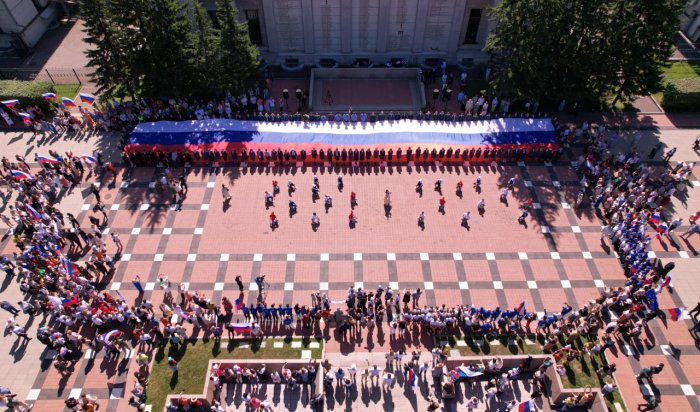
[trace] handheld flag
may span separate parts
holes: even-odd
[[[413,368],[410,368],[408,374],[408,381],[411,385],[412,388],[416,388],[418,385],[418,380],[417,376],[414,372]]]
[[[561,351],[570,351],[572,349],[572,345],[570,344],[565,345],[567,346],[562,347]]]
[[[42,96],[44,99],[49,100],[55,99],[58,96],[54,93],[48,92],[47,93],[43,93]]]
[[[230,325],[233,331],[240,334],[244,333],[248,333],[252,332],[252,328],[250,324],[246,323],[236,323]]]
[[[654,212],[648,220],[650,222],[656,225],[658,225],[661,221],[661,214],[658,212]]]
[[[36,156],[36,159],[38,163],[43,164],[60,164],[61,162],[56,159],[43,156]]]
[[[680,307],[677,307],[672,309],[668,309],[668,311],[673,321],[678,321],[681,317],[683,313],[684,309]]]
[[[72,276],[74,273],[74,268],[72,262],[65,258],[62,258],[61,261],[65,269],[67,274]]]
[[[24,119],[30,119],[32,118],[31,114],[24,112],[19,112],[19,116],[23,118]]]
[[[3,101],[1,103],[6,106],[9,107],[13,107],[21,102],[18,101],[20,100],[14,99],[13,100],[9,100]]]
[[[26,205],[26,209],[29,214],[36,220],[40,220],[42,219],[42,215],[34,208],[31,205],[27,204]]]
[[[91,163],[92,164],[96,163],[96,158],[90,155],[83,155],[79,157],[87,163]]]
[[[76,106],[75,102],[71,99],[66,97],[62,97],[62,102],[65,106],[70,107],[74,107]]]
[[[11,170],[11,173],[13,177],[17,180],[29,179],[30,180],[35,180],[35,178],[30,174],[22,171],[16,170]]]
[[[517,308],[518,315],[520,316],[524,316],[526,311],[525,310],[526,305],[526,301],[523,301]]]
[[[235,299],[234,304],[235,304],[235,308],[237,311],[242,309],[241,308],[245,305],[244,304],[240,299]]]
[[[79,93],[79,98],[80,98],[82,102],[87,103],[94,104],[94,103],[96,99],[93,95],[85,93]]]
[[[662,285],[664,287],[669,287],[670,285],[671,280],[671,276],[669,275],[667,275],[664,279]]]
[[[668,231],[668,227],[667,223],[663,222],[659,224],[656,229],[660,234],[662,234]]]
[[[528,400],[528,401],[523,402],[518,405],[517,410],[519,412],[534,412],[535,410],[532,404],[532,400]]]
[[[484,374],[482,373],[484,372],[474,371],[469,368],[465,366],[459,366],[456,370],[459,377],[464,378],[469,378],[476,377]]]

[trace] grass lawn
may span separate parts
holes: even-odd
[[[458,350],[462,356],[536,355],[542,355],[541,346],[544,342],[544,336],[530,337],[530,344],[526,344],[525,338],[519,336],[515,341],[516,345],[509,345],[507,338],[500,338],[491,342],[484,340],[480,346],[470,337],[461,338],[467,346],[457,346],[458,337],[450,336],[441,339],[446,340],[449,346]],[[584,388],[589,385],[593,388],[600,388],[607,382],[595,372],[607,361],[601,356],[597,355],[592,357],[586,356],[582,357],[581,361],[573,360],[567,367],[567,374],[562,377],[562,382],[565,388]],[[626,407],[618,390],[606,398],[607,407],[611,412],[616,410],[614,403],[619,403],[625,411]],[[580,350],[587,339],[581,338],[571,344],[573,348]],[[560,348],[565,344],[562,338]],[[607,380],[613,381],[611,377]]]
[[[692,78],[700,76],[700,61],[677,61],[671,63],[670,66],[663,68],[663,72],[664,78],[661,82],[665,85],[668,80],[674,80]],[[659,104],[663,104],[663,90],[662,92],[654,93],[653,96]]]
[[[203,392],[207,374],[208,363],[210,359],[301,359],[301,350],[306,349],[312,341],[320,343],[320,348],[311,350],[313,359],[320,359],[322,355],[323,340],[312,339],[301,339],[302,348],[291,348],[292,339],[265,339],[265,347],[260,347],[260,342],[253,343],[248,341],[238,340],[231,342],[224,340],[216,344],[213,339],[205,340],[199,339],[187,340],[184,349],[173,348],[168,344],[157,351],[149,379],[146,403],[151,404],[153,411],[163,411],[167,394],[177,394],[183,391],[188,394],[198,394]],[[176,380],[167,362],[169,355],[178,361],[179,372]],[[274,341],[283,342],[283,348],[273,348]],[[252,345],[245,348],[240,347],[241,342]]]
[[[663,67],[664,79],[667,80],[682,79],[687,78],[698,77],[700,72],[700,62],[696,61],[678,61],[670,64],[670,67]]]
[[[81,87],[81,84],[55,84],[54,88],[59,100],[62,97],[67,97],[73,100],[78,93]]]

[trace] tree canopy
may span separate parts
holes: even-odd
[[[661,88],[662,67],[672,50],[672,36],[678,27],[678,17],[682,11],[684,0],[501,0],[489,13],[497,26],[487,41],[486,50],[492,54],[496,65],[491,85],[495,90],[521,98],[556,101],[598,102],[605,98],[617,100],[657,91]]]
[[[86,53],[89,60],[88,65],[94,69],[93,80],[97,85],[99,94],[109,97],[162,97],[211,96],[231,92],[241,92],[255,81],[259,59],[258,49],[250,42],[245,23],[239,23],[236,19],[237,11],[230,0],[218,2],[218,16],[222,23],[222,31],[214,29],[210,18],[197,0],[82,0],[81,13],[85,23],[85,40],[90,46]]]

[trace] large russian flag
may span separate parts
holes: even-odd
[[[1,101],[2,104],[8,107],[14,107],[14,106],[19,104],[20,102],[20,101],[16,99],[12,99],[12,100]]]
[[[43,164],[60,164],[61,162],[56,159],[43,156],[37,156],[36,158],[38,163]]]
[[[74,107],[76,106],[75,102],[71,99],[66,97],[62,97],[62,102],[64,105],[65,106],[70,107]]]
[[[16,170],[11,170],[11,173],[13,177],[17,180],[29,179],[30,180],[35,180],[34,176],[28,173],[22,171]]]
[[[656,229],[658,233],[664,233],[668,231],[668,225],[664,222],[658,225]]]
[[[56,98],[58,96],[54,93],[48,92],[42,94],[42,97],[47,100],[52,100]]]
[[[87,103],[94,104],[96,97],[90,94],[84,93],[79,93],[79,98],[80,98],[82,102]]]
[[[526,312],[525,309],[526,305],[526,301],[524,301],[518,306],[517,311],[519,315],[520,316],[524,316]]]

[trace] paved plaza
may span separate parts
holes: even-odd
[[[113,276],[102,281],[106,290],[119,293],[130,303],[139,295],[131,281],[138,274],[145,285],[145,298],[160,303],[164,293],[156,287],[159,274],[166,274],[173,284],[184,282],[218,302],[222,296],[237,298],[236,275],[245,281],[245,301],[253,304],[258,294],[254,278],[263,273],[270,285],[267,303],[309,304],[311,292],[325,291],[333,301],[344,301],[349,287],[425,290],[420,304],[453,306],[462,303],[488,307],[514,308],[525,301],[530,312],[559,311],[565,302],[576,308],[597,297],[604,288],[624,285],[625,277],[613,250],[600,241],[601,222],[588,203],[577,209],[572,206],[580,185],[576,167],[581,148],[575,147],[553,164],[516,163],[350,168],[195,168],[188,171],[188,192],[182,207],[173,208],[168,194],[156,192],[155,183],[162,168],[129,168],[115,180],[101,180],[101,197],[109,213],[109,232],[118,234],[125,247]],[[87,349],[71,375],[63,378],[51,365],[52,353],[35,340],[21,346],[10,334],[0,358],[7,367],[0,375],[21,396],[35,403],[34,411],[63,411],[65,398],[87,392],[99,397],[105,411],[126,410],[133,378],[135,350],[112,362]],[[618,365],[617,380],[629,408],[643,403],[643,393],[660,392],[661,410],[700,410],[700,373],[693,365],[698,361],[696,343],[688,331],[691,320],[677,322],[661,319],[652,321],[648,332],[635,345],[619,344],[607,357]],[[660,308],[694,307],[699,297],[696,280],[700,235],[681,240],[678,235],[687,229],[687,216],[700,208],[697,186],[677,196],[669,209],[685,220],[667,242],[653,241],[651,250],[663,262],[676,261],[671,290],[659,296]],[[378,335],[341,342],[332,337],[325,345],[326,356],[342,358],[401,349],[412,350],[418,345],[434,345],[429,335],[393,340]],[[115,137],[92,136],[86,141],[60,141],[49,144],[27,143],[28,134],[8,136],[10,150],[26,155],[53,150],[87,150],[87,146],[113,148]],[[86,181],[62,200],[62,211],[74,213],[86,228],[94,201]],[[661,141],[680,148],[673,160],[697,161],[699,157],[689,148],[695,132],[688,130],[664,130]],[[425,401],[417,389],[415,398],[404,396],[402,387],[395,390],[391,404],[375,401],[377,410],[424,410]],[[655,380],[656,388],[637,385],[634,376],[642,367],[664,361],[668,367]],[[270,209],[264,208],[264,192],[271,191],[273,179],[283,188]],[[532,198],[535,212],[519,225],[519,204]],[[356,193],[359,205],[354,209],[359,223],[352,229],[348,224],[351,191]],[[16,283],[7,281],[1,286],[11,302],[20,299]],[[444,215],[438,212],[439,195],[432,186],[440,178],[447,208]],[[499,192],[513,176],[517,181],[505,204],[499,201]],[[361,397],[339,409],[352,410],[372,409]],[[311,186],[315,174],[320,180],[321,200],[312,201]],[[229,185],[232,197],[229,207],[223,205],[221,185]],[[48,320],[40,316],[29,322],[30,335]],[[385,189],[391,192],[392,209],[387,214],[383,205]],[[279,217],[280,227],[272,231],[268,223],[272,211]],[[298,205],[298,214],[290,216],[286,204],[291,197]],[[469,230],[459,224],[465,211],[472,211]],[[320,227],[313,231],[309,218],[314,212],[320,216]],[[3,255],[16,251],[11,240],[1,244]],[[297,191],[290,197],[285,190],[288,179],[296,183]],[[325,211],[322,198],[326,193],[333,198],[333,207]],[[471,185],[481,175],[483,192],[477,193]],[[481,217],[475,205],[483,197],[487,206]],[[425,183],[422,196],[413,189],[420,178]],[[418,214],[426,213],[425,228],[417,226]],[[464,182],[464,196],[456,196],[455,185]],[[694,186],[700,178],[700,163],[693,171]],[[342,193],[336,186],[338,174],[345,178]],[[625,133],[618,144],[623,148],[631,136]],[[651,163],[660,170],[664,164],[657,158]],[[1,312],[0,322],[6,321],[8,313]],[[646,132],[651,147],[654,133]]]

